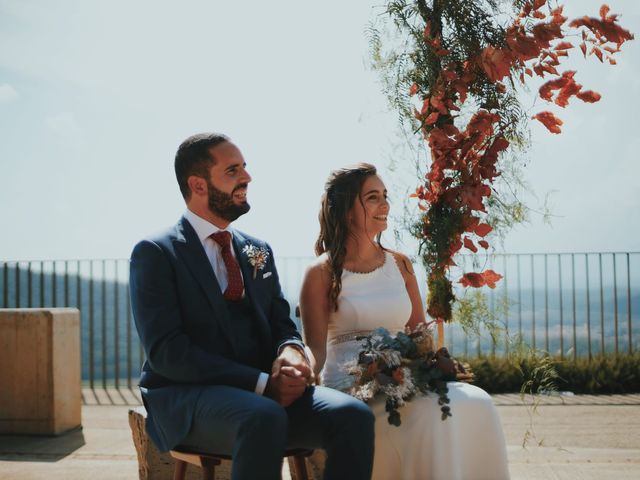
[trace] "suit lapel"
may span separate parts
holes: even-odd
[[[216,277],[202,245],[193,228],[185,218],[182,218],[178,225],[178,234],[174,242],[175,248],[201,287],[210,304],[223,331],[234,351],[237,351],[235,335],[233,335],[229,312]]]

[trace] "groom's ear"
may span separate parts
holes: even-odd
[[[187,182],[190,192],[191,196],[195,195],[196,196],[208,196],[208,189],[206,181],[204,178],[194,175],[188,177]]]

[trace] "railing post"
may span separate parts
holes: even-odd
[[[572,333],[573,355],[573,360],[576,361],[577,357],[577,329],[576,306],[576,299],[575,276],[575,257],[573,253],[571,254],[572,276]]]
[[[614,317],[614,351],[616,356],[618,355],[619,349],[618,335],[619,331],[618,326],[618,307],[617,284],[617,276],[616,253],[612,253],[613,261],[613,287]]]
[[[604,319],[604,305],[603,284],[602,261],[602,253],[598,254],[599,261],[600,299],[600,313],[601,341],[601,355],[604,355],[605,351],[605,342]]]
[[[589,262],[589,255],[585,252],[586,286],[586,295],[587,317],[587,327],[588,349],[588,357],[589,363],[592,359],[592,350],[591,327],[591,313],[590,290],[590,285]]]
[[[560,356],[561,360],[564,359],[564,323],[563,308],[562,275],[562,258],[561,254],[558,254],[558,274],[559,286],[558,285],[559,292],[559,311],[560,333]]]
[[[630,268],[630,253],[626,253],[627,269],[627,309],[628,331],[628,353],[631,354],[633,353],[632,338],[632,326],[631,303]]]

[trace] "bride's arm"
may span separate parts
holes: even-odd
[[[329,314],[329,276],[324,262],[317,262],[308,268],[305,274],[300,295],[300,311],[303,327],[305,342],[313,353],[312,366],[314,373],[318,374],[323,368],[326,357],[326,349]]]
[[[406,288],[412,305],[412,309],[410,317],[406,325],[413,331],[420,323],[425,323],[425,313],[420,292],[418,286],[415,274],[411,263],[408,257],[403,254],[397,252],[393,252],[395,258],[404,279]]]

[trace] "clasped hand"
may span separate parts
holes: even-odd
[[[313,383],[314,376],[311,367],[300,350],[295,347],[290,346],[286,346],[281,353],[272,364],[272,371],[265,390],[265,395],[274,400],[284,407],[288,407],[290,405],[303,394],[307,386]]]

